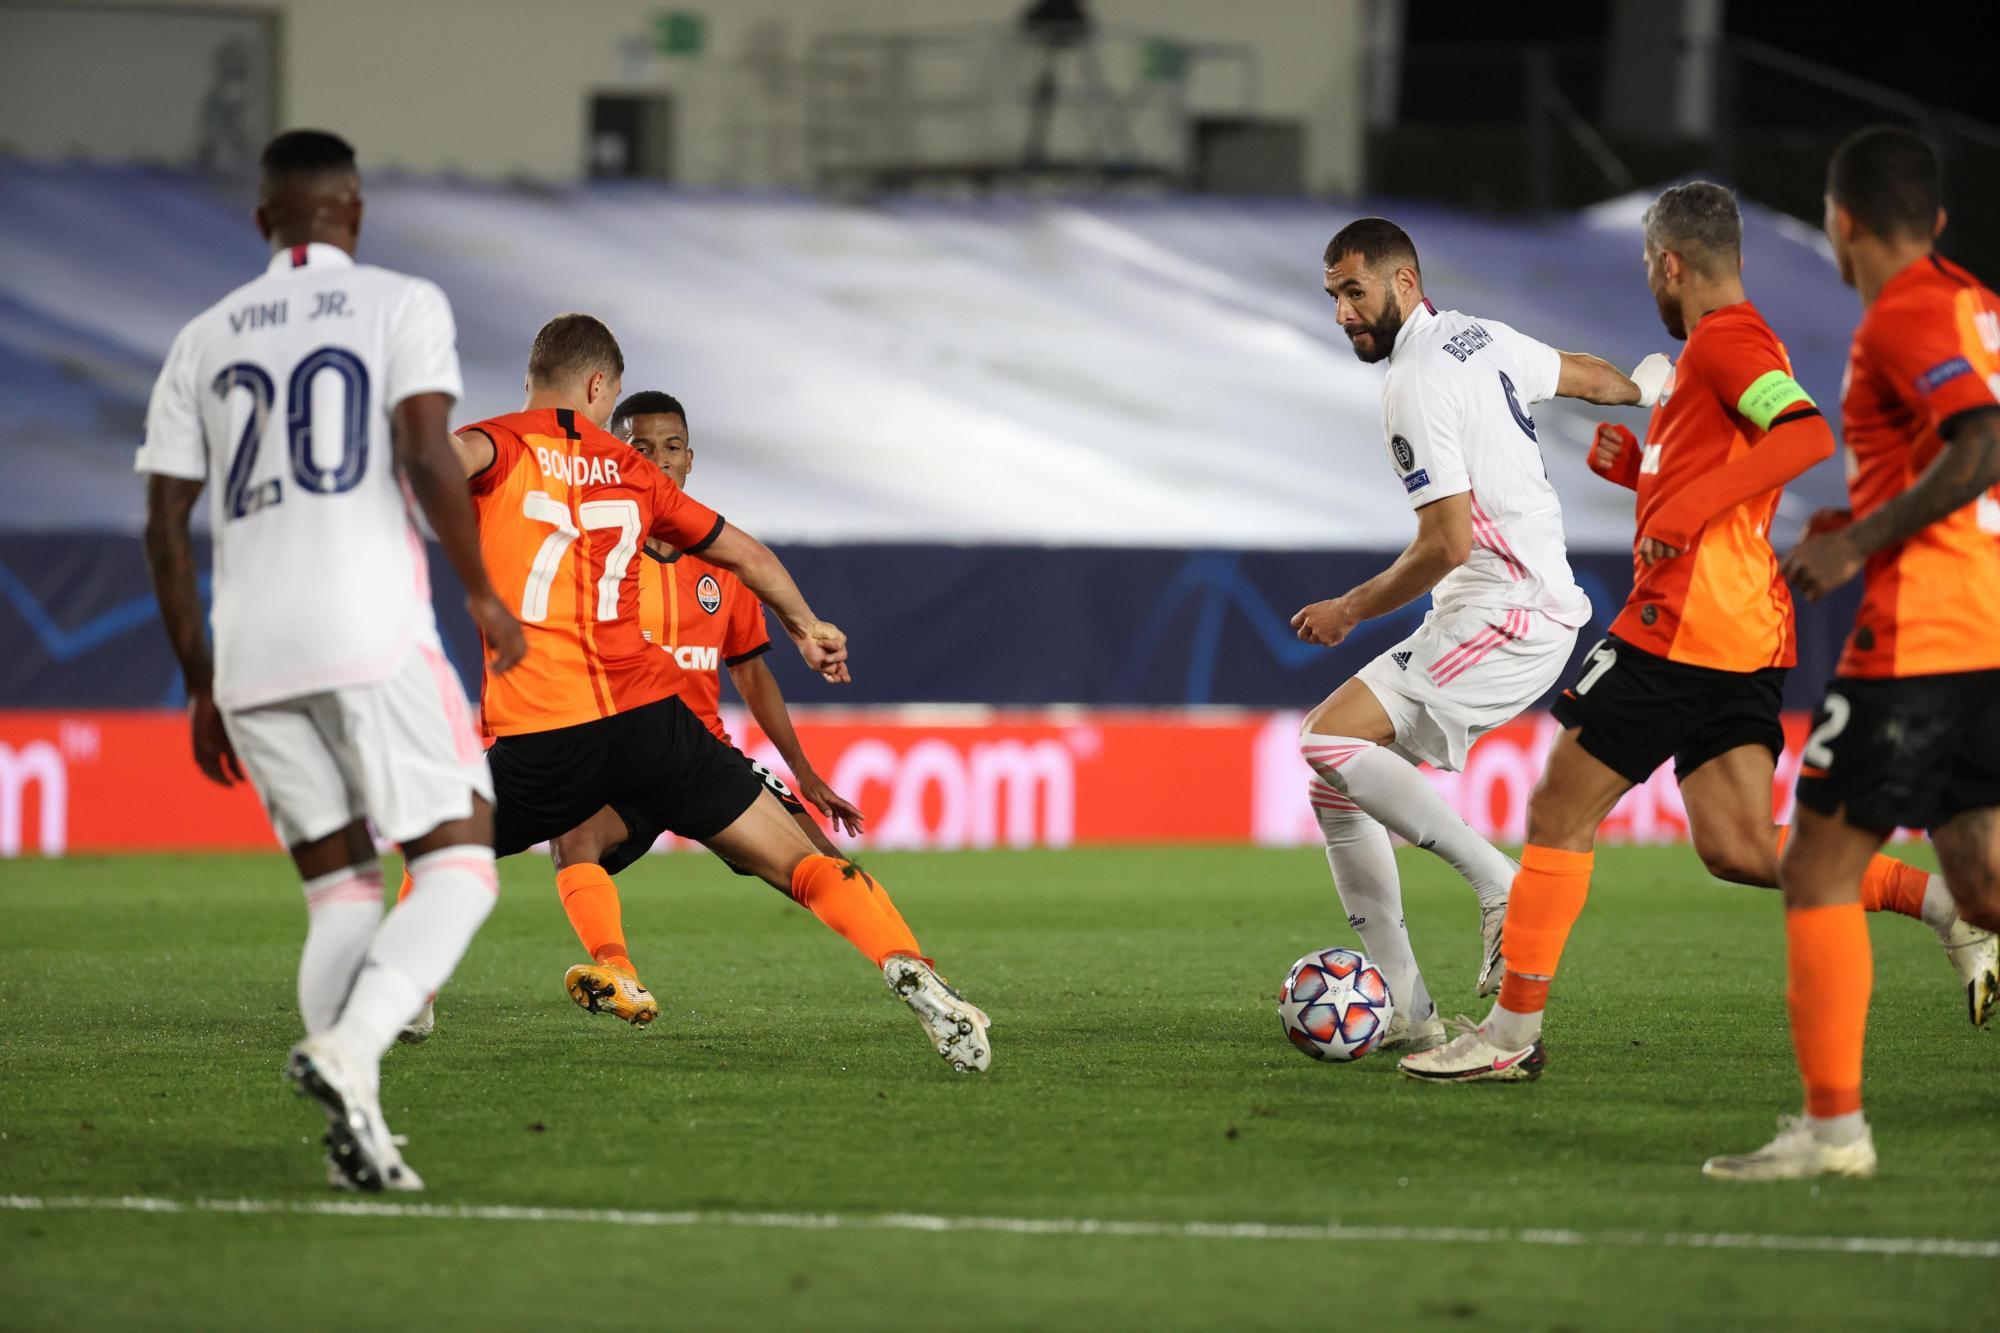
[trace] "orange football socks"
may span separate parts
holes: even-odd
[[[885,889],[852,862],[816,853],[800,862],[792,874],[790,896],[880,967],[893,955],[922,956],[918,943],[890,901]]]
[[[586,863],[567,866],[557,873],[556,883],[562,906],[583,947],[596,962],[634,972],[623,933],[620,904],[615,884],[601,866]]]
[[[1539,1013],[1545,1008],[1550,980],[1555,976],[1568,936],[1587,899],[1595,852],[1566,851],[1530,844],[1523,849],[1521,868],[1513,881],[1503,932],[1506,968],[1494,1016],[1507,1028],[1504,1045],[1526,1045],[1539,1031]],[[1508,1022],[1508,1016],[1536,1015],[1535,1019],[1520,1023]]]
[[[1805,1090],[1807,1115],[1822,1121],[1861,1110],[1861,1081],[1867,1012],[1872,984],[1872,955],[1864,911],[1858,902],[1787,910],[1788,974],[1787,996],[1794,1047]]]
[[[1930,873],[1878,853],[1869,863],[1863,877],[1861,902],[1864,909],[1870,912],[1886,911],[1918,919],[1923,919],[1923,909],[1931,878]],[[1791,830],[1788,825],[1777,828],[1777,846],[1780,857]]]

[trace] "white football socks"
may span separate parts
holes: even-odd
[[[1487,1018],[1480,1026],[1487,1041],[1494,1046],[1507,1050],[1518,1050],[1529,1046],[1539,1038],[1542,1032],[1543,1012],[1519,1013],[1506,1009],[1496,1001]]]
[[[372,861],[308,880],[303,887],[309,915],[308,931],[299,964],[297,989],[300,1012],[308,1035],[315,1035],[333,1026],[353,985],[371,939],[383,915],[384,883],[380,863]]]
[[[414,885],[410,894],[381,922],[332,1035],[372,1067],[427,1000],[448,979],[497,900],[498,884],[492,848],[464,843],[423,855],[407,863]]]
[[[1453,866],[1472,886],[1484,906],[1506,899],[1518,866],[1479,836],[1464,819],[1450,807],[1415,765],[1388,749],[1356,738],[1307,733],[1301,736],[1301,750],[1310,766],[1326,783],[1411,844],[1432,852]]]
[[[1846,1146],[1861,1138],[1866,1131],[1866,1124],[1863,1112],[1858,1110],[1838,1116],[1823,1118],[1806,1115],[1804,1121],[1818,1141],[1829,1146]]]
[[[1422,979],[1408,935],[1401,901],[1400,880],[1388,834],[1382,824],[1316,779],[1309,792],[1325,840],[1327,860],[1351,927],[1360,935],[1367,954],[1382,970],[1396,1012],[1413,1022],[1433,1017],[1436,1008]]]
[[[1920,919],[1943,939],[1948,934],[1958,918],[1957,906],[1942,876],[1933,873],[1929,878],[1920,909]]]

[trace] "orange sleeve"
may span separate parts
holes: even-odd
[[[1946,423],[1959,413],[1998,406],[1994,386],[1978,373],[1949,295],[1925,293],[1921,299],[1906,300],[1866,321],[1858,337],[1863,358],[1904,404],[1942,433]]]
[[[508,475],[515,460],[526,446],[514,432],[489,421],[458,429],[458,435],[476,433],[486,436],[494,447],[494,456],[486,467],[468,478],[468,487],[473,495],[487,494],[500,480]]]
[[[1715,329],[1699,346],[1691,342],[1676,371],[1684,376],[1691,367],[1734,417],[1741,422],[1752,447],[1723,466],[1705,474],[1676,493],[1650,516],[1640,534],[1686,551],[1708,522],[1748,499],[1782,487],[1835,452],[1836,440],[1817,408],[1792,377],[1787,357],[1776,337],[1760,320],[1736,319]]]
[[[695,501],[657,469],[648,464],[652,477],[652,509],[650,535],[688,554],[697,555],[713,543],[723,530],[725,522],[720,515]]]
[[[1727,410],[1759,432],[1768,428],[1774,418],[1790,411],[1795,406],[1812,406],[1811,399],[1792,381],[1789,360],[1776,336],[1761,319],[1738,316],[1716,327],[1698,344],[1691,342],[1676,370],[1682,376],[1692,367]],[[1754,404],[1745,402],[1747,395],[1756,398]]]
[[[730,620],[726,629],[722,649],[725,665],[734,666],[767,652],[771,645],[763,604],[749,589],[738,582],[735,586]]]

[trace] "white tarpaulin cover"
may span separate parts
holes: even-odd
[[[611,323],[628,355],[627,389],[666,388],[687,402],[698,460],[690,488],[767,539],[1309,549],[1400,547],[1413,525],[1380,441],[1380,369],[1356,362],[1320,288],[1322,245],[1344,221],[1375,210],[1401,219],[1417,240],[1435,302],[1504,320],[1555,345],[1632,363],[1649,350],[1672,350],[1642,280],[1637,197],[1538,224],[1383,203],[1005,202],[852,206],[791,199],[711,197],[622,185],[553,193],[379,179],[371,181],[362,259],[435,278],[457,309],[468,396],[461,420],[517,408],[527,345],[541,321],[564,310],[589,310]],[[264,252],[241,201],[189,180],[139,171],[0,167],[0,527],[134,528],[141,508],[130,462],[151,377],[179,325],[261,268]],[[1803,227],[1753,209],[1747,251],[1750,291],[1790,347],[1806,386],[1831,408],[1856,307]],[[1614,550],[1631,543],[1631,496],[1592,477],[1581,461],[1597,412],[1563,405],[1538,412],[1546,462],[1564,497],[1573,548]],[[1785,506],[1782,528],[1841,495],[1838,463],[1820,468]]]

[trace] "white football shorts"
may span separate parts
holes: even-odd
[[[1397,747],[1438,769],[1461,771],[1473,741],[1523,712],[1558,680],[1580,632],[1535,611],[1498,607],[1429,611],[1415,633],[1362,668],[1357,674],[1378,698],[1395,727]]]
[[[474,792],[491,802],[493,789],[485,753],[458,678],[435,643],[419,642],[396,671],[378,682],[305,695],[223,715],[226,729],[282,843],[288,847],[322,838],[365,816],[383,838],[400,843],[420,837],[442,824],[470,816]]]

